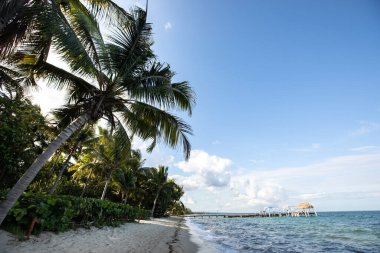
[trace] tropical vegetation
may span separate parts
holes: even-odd
[[[187,210],[179,200],[184,193],[182,187],[168,178],[168,168],[163,166],[156,168],[143,167],[144,161],[139,150],[133,150],[132,139],[138,138],[149,142],[148,152],[161,142],[172,147],[182,146],[185,158],[189,157],[191,146],[187,136],[192,134],[191,127],[172,112],[178,110],[191,114],[195,96],[188,82],[173,82],[174,73],[168,64],[159,62],[152,49],[153,44],[151,26],[147,21],[147,11],[135,7],[128,12],[109,0],[7,0],[0,3],[0,112],[1,117],[0,132],[0,149],[1,155],[0,188],[2,195],[0,206],[0,224],[5,220],[4,227],[14,224],[23,229],[36,227],[40,230],[60,231],[79,224],[110,225],[121,221],[173,213],[178,214]],[[67,93],[66,103],[46,117],[42,116],[38,107],[32,104],[24,93],[42,81]],[[107,124],[107,128],[96,127],[101,119]],[[60,60],[48,61],[52,51]],[[100,27],[101,22],[107,25],[107,35]]]

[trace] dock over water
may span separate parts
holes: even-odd
[[[295,206],[289,206],[283,209],[272,207],[267,207],[262,211],[254,213],[213,213],[201,212],[185,215],[185,217],[200,218],[245,218],[268,217],[308,217],[317,216],[317,212],[314,210],[314,206],[306,201]]]
[[[186,215],[183,216],[185,217],[198,218],[249,218],[270,217],[306,217],[317,216],[317,212],[307,212],[309,213],[301,212],[293,212],[291,213],[284,212],[280,213],[259,213],[239,214],[225,214],[205,213],[197,213]]]

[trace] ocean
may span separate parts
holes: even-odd
[[[317,217],[288,217],[232,218],[186,218],[189,227],[194,240],[201,245],[201,252],[224,252],[228,253],[241,252],[314,252],[353,252],[380,253],[380,211],[358,211],[356,212],[319,212]]]

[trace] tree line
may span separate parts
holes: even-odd
[[[153,42],[151,25],[147,21],[147,11],[136,7],[127,12],[112,1],[106,0],[7,0],[0,3],[0,109],[0,147],[1,157],[0,186],[3,193],[0,204],[0,225],[10,211],[16,219],[25,211],[15,211],[25,191],[43,192],[49,195],[70,195],[78,197],[106,199],[123,204],[128,204],[137,208],[150,210],[150,216],[161,216],[170,211],[183,214],[187,210],[179,200],[184,193],[181,187],[168,178],[168,168],[164,166],[153,168],[144,167],[144,160],[138,150],[133,150],[132,139],[137,137],[149,143],[148,151],[152,151],[159,142],[172,147],[182,147],[185,158],[189,158],[191,146],[188,137],[192,132],[191,127],[173,112],[182,111],[191,115],[195,100],[194,92],[187,81],[173,82],[174,73],[168,64],[159,62],[152,49]],[[66,92],[65,104],[51,113],[49,121],[43,117],[38,108],[25,97],[25,90],[38,85],[43,80],[50,86]],[[119,207],[114,207],[117,218],[122,213],[140,213]],[[61,63],[51,62],[47,59],[53,50]],[[96,127],[100,119],[108,123],[106,128]],[[104,34],[100,29],[100,23],[107,25],[108,34]],[[51,200],[49,203],[56,203],[57,199]],[[96,202],[90,205],[104,205]],[[68,205],[71,200],[64,199]]]

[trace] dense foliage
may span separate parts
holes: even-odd
[[[49,134],[48,127],[43,116],[41,115],[39,107],[35,106],[26,98],[19,97],[12,99],[6,96],[0,96],[0,171],[0,189],[8,188],[15,184],[19,178],[42,151],[49,139]]]
[[[153,168],[143,167],[145,161],[138,150],[127,151],[117,157],[118,163],[111,166],[110,162],[115,152],[115,137],[103,129],[95,130],[87,127],[72,136],[44,167],[39,175],[11,210],[2,226],[12,232],[17,231],[26,233],[35,217],[38,222],[34,225],[33,233],[38,233],[45,230],[58,232],[77,227],[113,225],[117,225],[122,222],[148,218],[155,202],[154,218],[170,214],[175,215],[182,215],[188,211],[179,200],[184,193],[181,187],[168,178],[166,167]],[[52,131],[52,126],[48,124],[37,106],[31,104],[30,101],[19,96],[16,100],[0,96],[2,121],[0,125],[0,135],[3,140],[1,151],[4,156],[2,161],[4,165],[1,171],[5,176],[0,178],[0,189],[3,193],[20,177],[33,160],[41,151]],[[100,200],[108,177],[112,171],[108,190],[104,196],[106,200]],[[47,194],[58,178],[58,183],[53,196]],[[12,161],[17,158],[19,162]]]
[[[37,222],[34,228],[33,232],[38,233],[42,231],[48,231],[61,232],[71,228],[93,226],[114,226],[126,221],[133,221],[137,219],[145,219],[149,216],[149,211],[123,204],[116,203],[90,198],[80,198],[72,196],[56,196],[39,193],[33,193],[29,192],[23,194],[11,211],[8,215],[4,223],[4,228],[15,229],[16,226],[19,230],[27,231],[33,218],[37,218]]]

